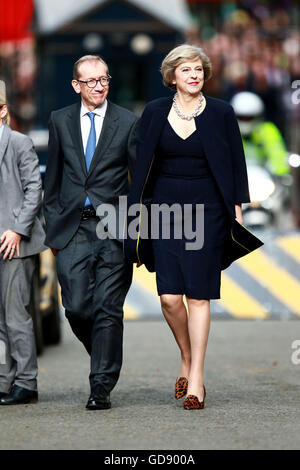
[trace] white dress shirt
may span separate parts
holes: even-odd
[[[87,114],[89,111],[81,102],[81,110],[80,114],[81,130],[83,147],[85,152],[89,134],[91,126],[91,120]],[[106,113],[107,107],[107,100],[105,100],[103,104],[92,111],[95,115],[94,121],[95,125],[96,135],[96,145],[98,142],[101,132],[104,118]]]

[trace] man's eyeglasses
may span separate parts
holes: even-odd
[[[102,77],[99,79],[92,79],[85,81],[81,80],[77,80],[78,82],[86,84],[91,89],[96,87],[98,83],[98,82],[104,87],[109,85],[110,81],[113,78],[109,75],[105,76],[107,77]]]

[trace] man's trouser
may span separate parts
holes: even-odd
[[[35,264],[34,256],[23,258],[8,260],[4,261],[1,255],[0,264],[0,392],[4,393],[8,392],[12,384],[31,390],[37,391],[37,375],[38,371],[35,340],[34,336],[32,319],[29,313],[29,308],[32,280]]]
[[[122,363],[123,329],[123,305],[132,280],[132,265],[128,265],[124,260],[120,241],[109,239],[100,240],[97,236],[96,229],[98,218],[83,219],[75,235],[64,249],[58,251],[56,259],[58,279],[61,285],[63,305],[72,330],[77,337],[84,345],[91,357],[90,383],[92,392],[101,389],[108,393],[112,390],[118,380]]]

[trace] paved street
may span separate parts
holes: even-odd
[[[206,365],[206,379],[207,397],[205,410],[187,411],[173,399],[173,387],[178,368],[178,353],[170,332],[164,321],[127,321],[125,323],[124,365],[119,382],[112,395],[112,410],[92,412],[84,409],[89,394],[88,381],[89,362],[86,353],[70,332],[68,325],[64,323],[64,341],[59,347],[48,347],[39,359],[39,381],[40,403],[33,405],[0,408],[0,449],[133,449],[162,450],[229,449],[296,449],[300,447],[300,365],[292,365],[292,341],[300,338],[300,325],[298,321],[259,321],[216,320],[212,322]]]

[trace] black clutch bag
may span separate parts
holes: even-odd
[[[231,227],[231,229],[225,241],[222,263],[222,270],[230,266],[232,262],[250,253],[265,244],[251,232],[243,225],[242,225],[235,219]]]

